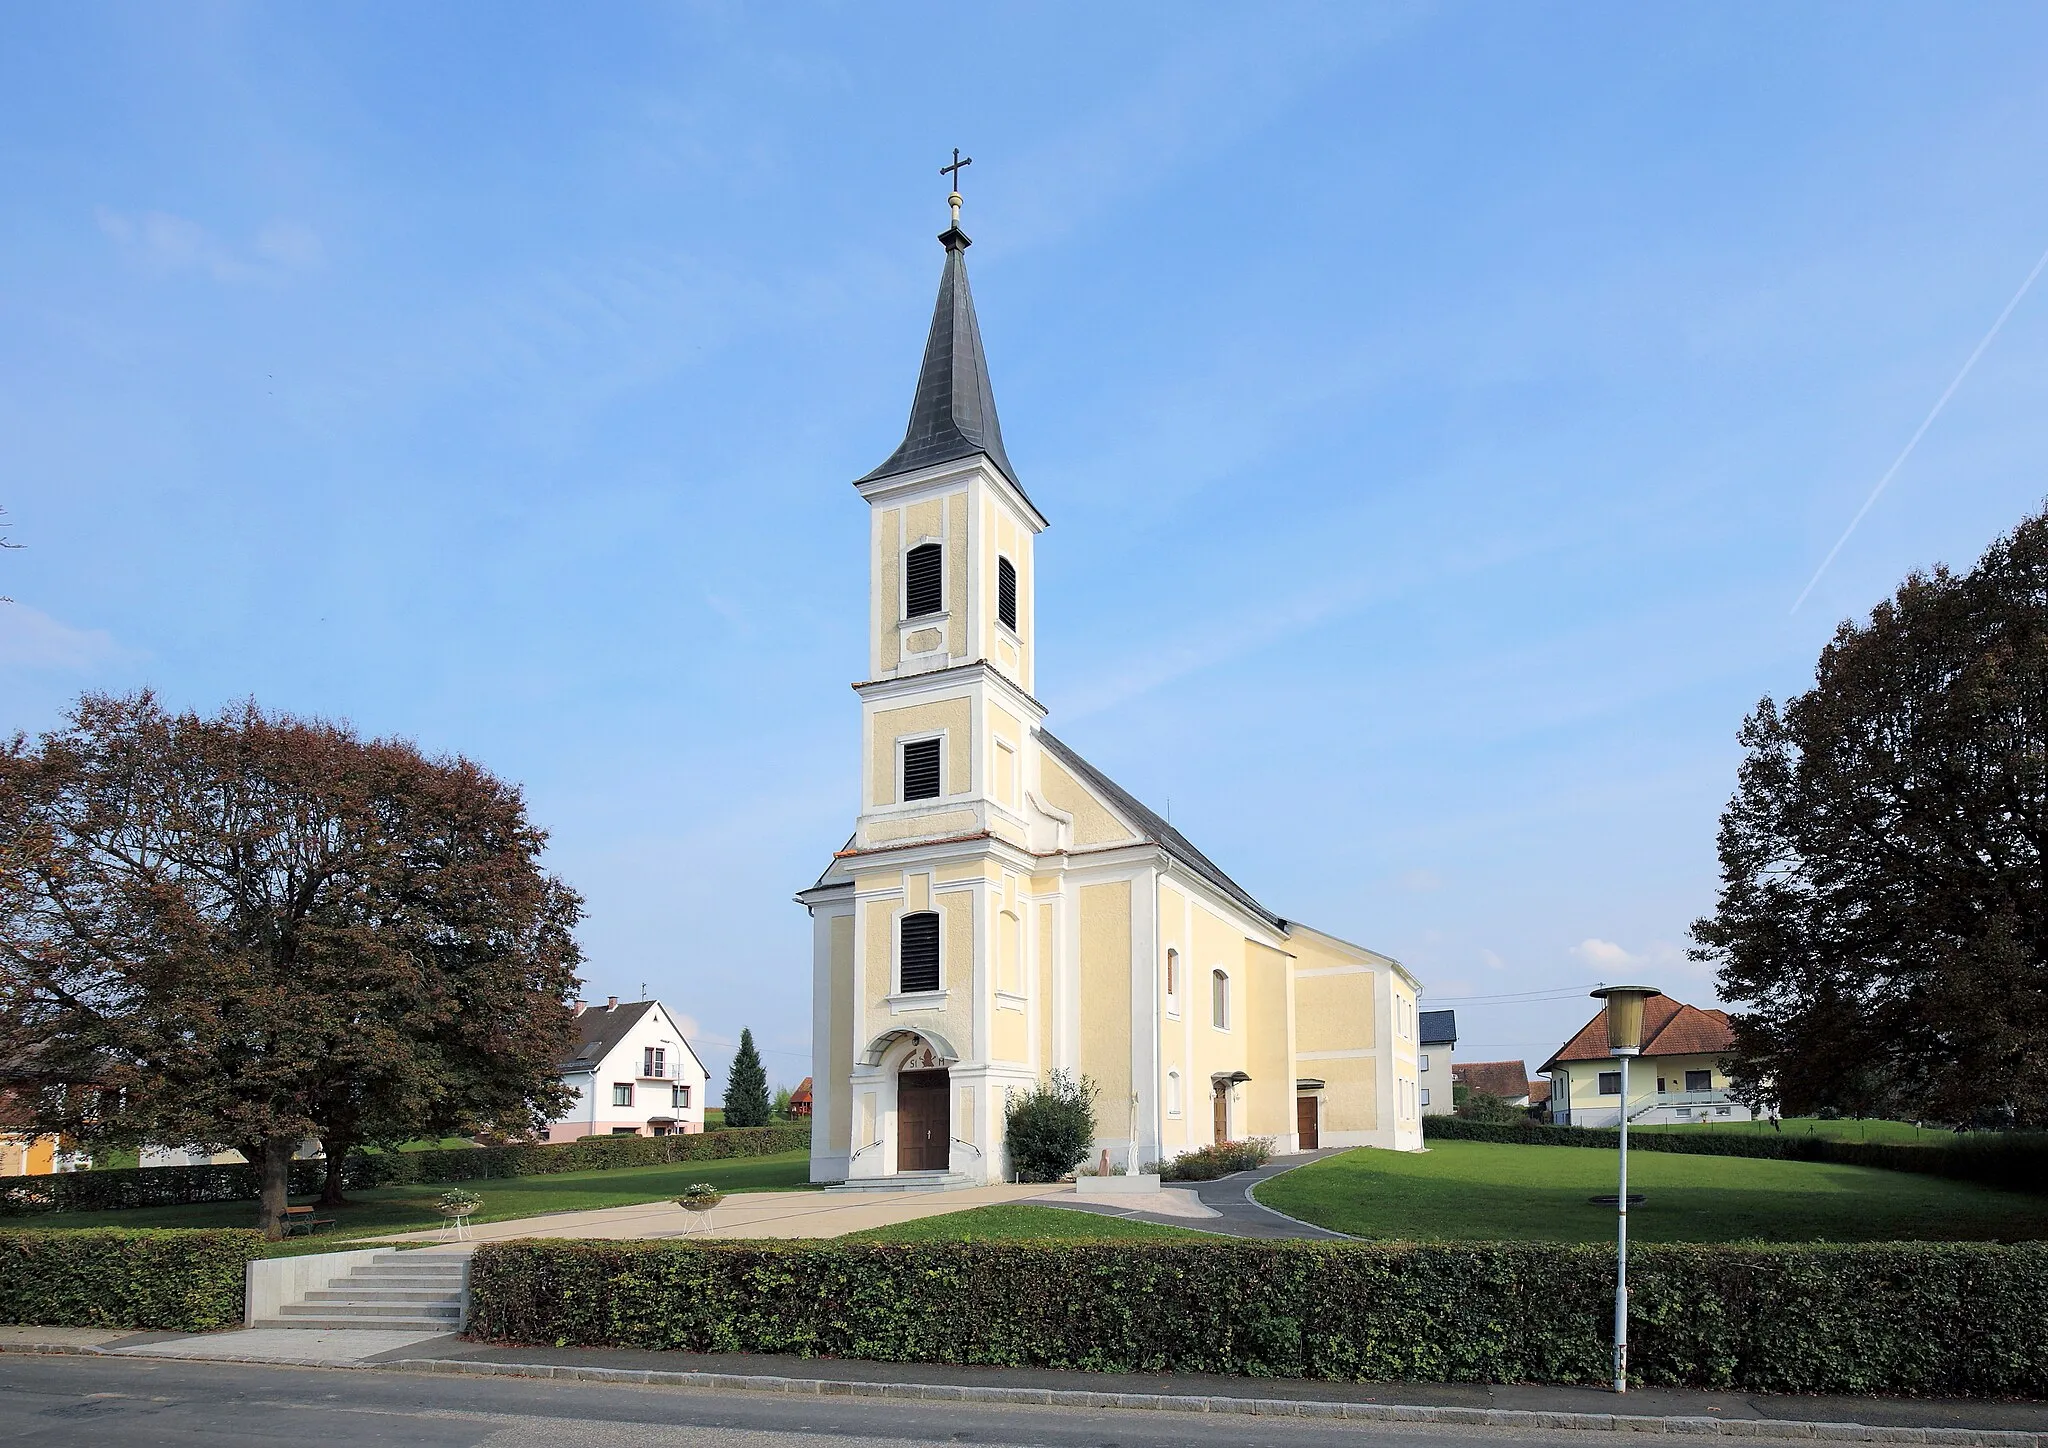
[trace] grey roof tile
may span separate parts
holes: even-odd
[[[984,454],[1014,486],[1023,491],[1004,448],[964,260],[969,238],[955,226],[940,237],[947,253],[909,421],[902,443],[883,464],[856,481],[862,483]]]
[[[1111,804],[1127,816],[1150,841],[1160,846],[1199,877],[1247,909],[1259,920],[1277,929],[1285,929],[1285,922],[1266,908],[1210,860],[1169,823],[1047,731],[1040,729],[1034,731],[1044,746],[1067,767],[1083,777],[1084,781],[1108,798]]]

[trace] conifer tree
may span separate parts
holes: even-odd
[[[765,1071],[750,1030],[743,1028],[738,1049],[729,1072],[724,1101],[724,1123],[730,1127],[752,1127],[768,1125],[770,1117],[770,1104]]]

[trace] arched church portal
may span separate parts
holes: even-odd
[[[914,1043],[897,1070],[897,1172],[946,1171],[950,1163],[950,1074],[931,1042],[922,1039]]]

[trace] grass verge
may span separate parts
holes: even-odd
[[[461,1183],[483,1199],[483,1208],[471,1221],[481,1224],[559,1212],[641,1204],[671,1198],[689,1184],[709,1181],[725,1192],[808,1189],[808,1152],[796,1151],[771,1156],[698,1161]],[[336,1220],[336,1227],[317,1237],[296,1239],[280,1247],[310,1251],[339,1250],[352,1238],[438,1227],[445,1223],[433,1206],[448,1184],[433,1183],[374,1188],[351,1193],[349,1204],[319,1213]],[[225,1202],[0,1219],[0,1231],[126,1227],[248,1227],[256,1221],[253,1202]]]
[[[1093,1213],[1017,1204],[980,1207],[853,1233],[835,1240],[855,1242],[917,1243],[951,1241],[1084,1241],[1155,1240],[1193,1241],[1216,1240],[1197,1232]]]
[[[2038,1197],[1918,1174],[1818,1163],[1644,1152],[1630,1154],[1630,1189],[1646,1198],[1629,1210],[1632,1242],[2017,1241],[2048,1238],[2048,1215]],[[1423,1154],[1358,1149],[1287,1173],[1258,1187],[1257,1199],[1278,1211],[1355,1236],[1379,1240],[1605,1242],[1615,1235],[1615,1208],[1591,1203],[1588,1197],[1615,1192],[1616,1159],[1612,1152],[1439,1139]]]

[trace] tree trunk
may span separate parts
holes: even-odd
[[[267,1240],[280,1240],[283,1235],[283,1214],[288,1203],[290,1166],[299,1141],[296,1136],[272,1136],[264,1139],[253,1158],[259,1172],[259,1224]]]
[[[318,1204],[327,1207],[346,1205],[346,1199],[343,1192],[345,1161],[356,1143],[345,1134],[335,1133],[322,1137],[322,1145],[325,1156],[325,1176]]]

